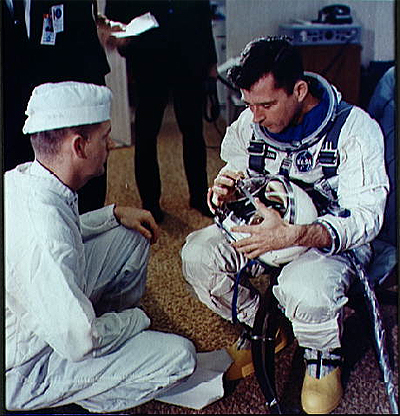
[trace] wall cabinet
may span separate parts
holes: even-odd
[[[361,46],[356,44],[339,44],[337,45],[319,45],[297,46],[302,56],[304,69],[308,71],[315,72],[323,76],[335,86],[341,93],[344,100],[352,104],[359,104],[360,94],[361,55]]]

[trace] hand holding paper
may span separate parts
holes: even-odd
[[[144,32],[153,28],[159,27],[158,23],[154,16],[149,12],[131,20],[130,24],[127,24],[124,31],[113,32],[112,35],[118,38],[137,36]]]

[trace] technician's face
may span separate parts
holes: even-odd
[[[298,118],[302,108],[296,93],[289,94],[282,88],[276,89],[273,75],[269,73],[252,86],[250,90],[241,90],[243,100],[253,113],[253,121],[267,128],[272,133],[280,133],[290,124],[295,123]]]
[[[93,177],[102,175],[105,171],[104,166],[107,160],[109,152],[114,146],[114,144],[110,137],[111,129],[111,121],[106,121],[101,123],[97,129],[93,131],[88,139],[87,146],[87,153],[88,161],[90,165],[90,176]]]

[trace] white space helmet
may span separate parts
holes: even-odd
[[[254,202],[254,198],[259,198],[264,205],[276,209],[284,220],[291,224],[311,224],[318,216],[317,211],[312,200],[304,190],[281,175],[259,175],[237,181],[236,187],[237,197],[235,201],[227,203],[216,211],[215,223],[220,227],[229,242],[237,241],[250,235],[246,233],[236,233],[231,231],[231,227],[242,225],[248,225],[260,223],[263,219],[257,211]],[[271,266],[279,267],[281,265],[289,262],[297,257],[308,249],[308,247],[296,246],[287,248],[276,250],[265,253],[259,257],[259,260]]]

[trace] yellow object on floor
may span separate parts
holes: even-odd
[[[237,380],[251,375],[254,373],[254,369],[251,350],[250,347],[250,342],[247,341],[248,347],[242,349],[237,347],[241,340],[237,340],[234,344],[226,348],[227,351],[234,361],[226,373],[226,380]],[[275,347],[275,353],[279,352],[289,344],[289,340],[287,334],[282,328],[278,328],[276,336]]]
[[[312,377],[306,372],[304,379],[301,395],[301,401],[303,409],[307,414],[327,414],[334,410],[338,405],[342,397],[343,393],[341,382],[341,368],[335,368],[331,373],[319,379]]]

